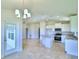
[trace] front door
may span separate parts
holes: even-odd
[[[5,50],[4,48],[5,52],[5,56],[15,52],[16,50],[16,25],[12,24],[6,24],[5,34],[6,32],[5,38],[5,42],[4,40],[5,46],[4,44],[5,48],[4,46]]]
[[[40,28],[38,28],[38,37],[40,40]]]

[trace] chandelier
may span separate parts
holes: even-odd
[[[28,9],[24,9],[24,11],[22,17],[23,19],[30,18],[31,17],[31,13],[28,12]],[[19,9],[16,9],[15,12],[16,17],[19,18],[21,17],[21,13]]]

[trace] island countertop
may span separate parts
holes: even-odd
[[[74,40],[78,40],[78,37],[73,35],[68,35],[67,34],[66,39],[68,39],[71,40],[69,39]]]

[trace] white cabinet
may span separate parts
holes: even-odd
[[[53,40],[55,40],[51,37],[53,36],[45,36],[45,35],[41,37],[41,43],[44,47],[49,48],[51,48],[53,44]]]
[[[76,40],[70,39],[66,39],[65,42],[65,50],[67,53],[68,54],[75,55],[73,56],[78,56],[78,41]]]
[[[66,23],[62,24],[62,30],[63,32],[68,31],[70,31],[70,24],[69,23],[65,24]]]
[[[62,35],[61,38],[61,42],[64,43],[65,43],[66,35]]]
[[[71,29],[72,32],[78,32],[78,16],[74,16],[70,17]]]

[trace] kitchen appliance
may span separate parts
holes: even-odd
[[[61,34],[62,36],[61,32],[61,28],[55,28],[55,33],[54,40],[59,41],[61,41]]]

